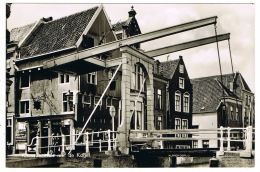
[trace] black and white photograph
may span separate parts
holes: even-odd
[[[255,2],[216,2],[212,3],[148,2],[91,2],[85,1],[65,2],[27,2],[12,1],[1,3],[6,13],[3,32],[2,58],[6,57],[3,64],[1,81],[2,89],[1,111],[5,112],[1,121],[2,159],[4,168],[166,168],[248,168],[256,171],[256,112],[255,94],[256,90],[256,47],[256,6]]]

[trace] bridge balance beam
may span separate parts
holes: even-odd
[[[225,34],[219,35],[217,37],[215,36],[205,38],[188,42],[183,43],[170,46],[145,52],[145,54],[151,57],[154,57],[163,55],[171,53],[188,49],[192,48],[209,44],[214,43],[218,41],[222,41],[230,39],[230,33]]]
[[[44,62],[43,64],[43,68],[45,69],[49,69],[56,68],[56,71],[64,65],[72,63],[75,61],[85,59],[111,51],[115,50],[123,46],[127,46],[132,45],[137,43],[141,43],[161,38],[167,36],[191,30],[210,25],[218,23],[217,22],[217,17],[215,16],[213,17],[207,18],[195,21],[182,24],[150,32],[130,37],[125,39],[112,42],[98,46],[75,53],[65,56],[60,57],[50,60]],[[69,69],[72,70],[72,71],[77,69]]]

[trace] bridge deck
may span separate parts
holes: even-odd
[[[192,149],[142,149],[138,151],[140,152],[132,152],[133,155],[142,156],[157,156],[166,157],[170,156],[183,157],[211,157],[216,156],[216,151],[220,150],[218,149],[220,148],[194,148]]]

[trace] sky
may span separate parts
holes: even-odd
[[[124,4],[109,4],[103,3],[108,16],[113,24],[119,21],[125,21],[128,17],[128,13],[132,5],[137,13],[136,17],[140,28],[143,34],[144,33],[192,21],[210,17],[217,16],[217,34],[231,33],[230,40],[231,54],[234,68],[234,72],[238,71],[242,74],[252,91],[255,92],[255,4],[240,4],[236,3],[226,4],[200,4],[202,3],[192,4],[188,3],[182,4],[171,3],[163,4],[139,4],[132,3]],[[7,21],[7,27],[10,31],[13,28],[22,26],[37,21],[43,17],[47,17],[52,16],[54,20],[74,13],[79,12],[100,4],[52,4],[41,1],[42,3],[33,4],[23,3],[13,3],[11,9],[11,15]],[[167,56],[169,60],[177,59],[182,55],[190,78],[195,78],[216,75],[220,75],[220,68],[218,59],[217,44],[213,43],[208,45],[177,52],[167,55],[162,56],[155,58],[161,61],[165,61]],[[215,30],[213,25],[189,31],[141,44],[141,48],[147,51],[158,48],[198,39],[215,35]],[[230,59],[230,54],[228,41],[219,42],[219,48],[222,72],[223,74],[232,73],[232,69]]]

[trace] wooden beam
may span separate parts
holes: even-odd
[[[230,33],[228,33],[226,34],[218,35],[216,40],[216,36],[209,37],[201,39],[188,42],[183,43],[170,46],[145,52],[145,54],[146,54],[151,57],[155,57],[158,56],[175,52],[179,51],[196,47],[201,46],[208,44],[214,43],[217,41],[215,40],[222,41],[230,39]]]
[[[217,17],[215,16],[213,17],[207,18],[195,21],[182,24],[175,26],[169,27],[162,29],[130,37],[125,39],[112,42],[98,46],[75,53],[50,60],[44,62],[43,64],[43,68],[45,69],[49,69],[72,62],[76,60],[84,59],[98,55],[107,52],[117,49],[122,46],[126,46],[131,45],[138,43],[141,43],[153,40],[167,36],[171,35],[202,27],[207,26],[212,24],[216,24]]]

